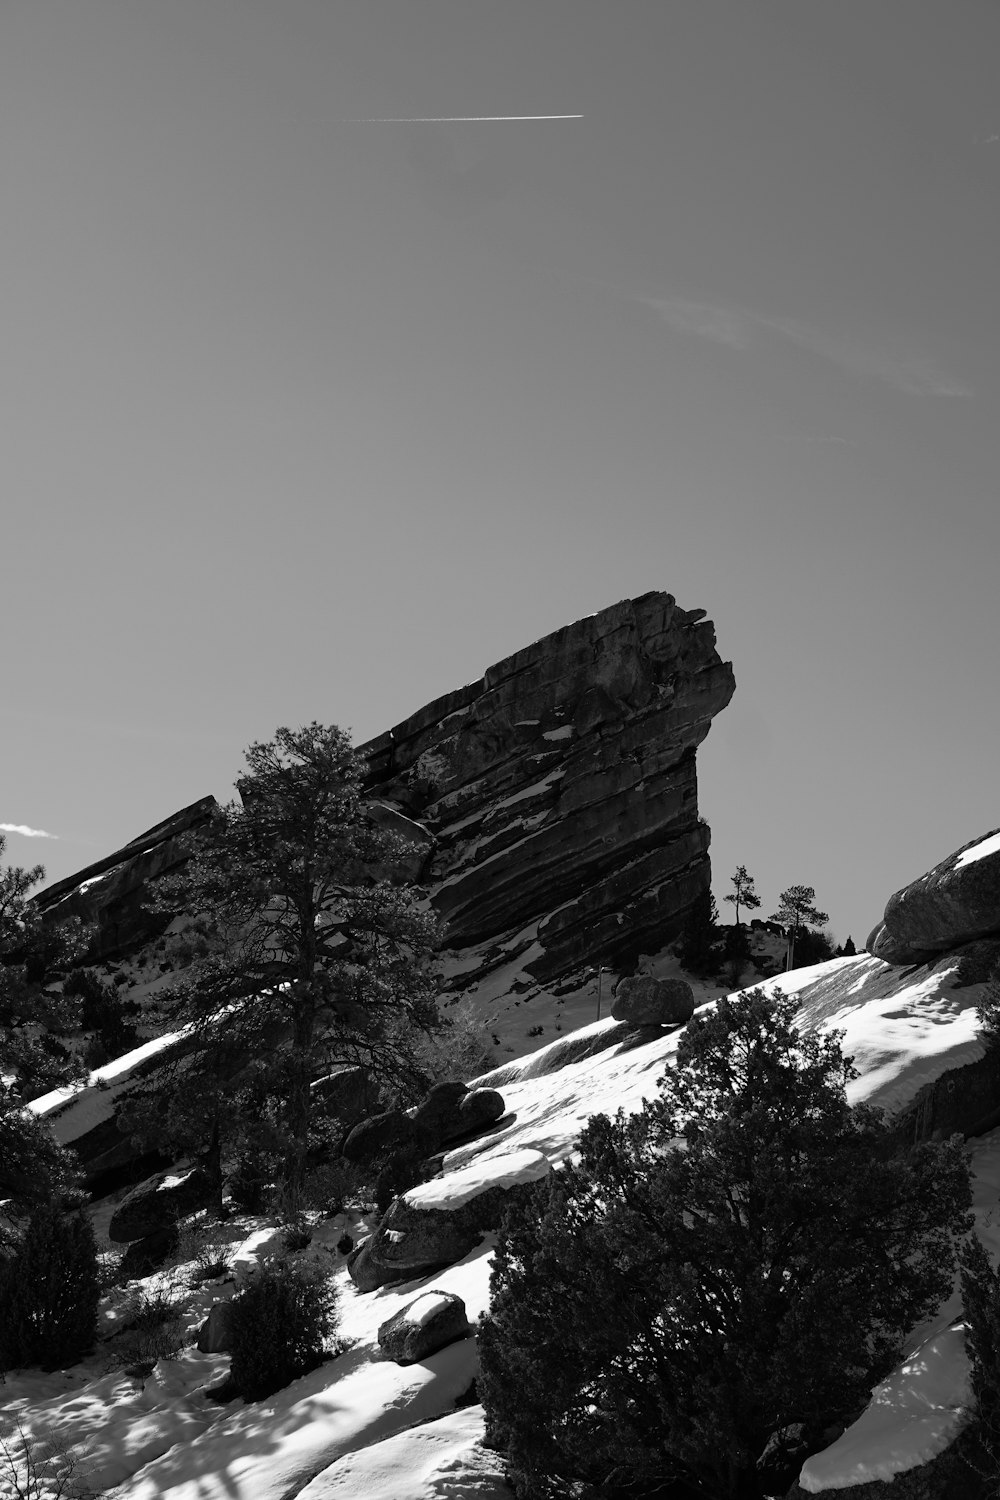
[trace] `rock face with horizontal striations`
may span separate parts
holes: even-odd
[[[735,690],[732,669],[717,654],[713,627],[701,611],[683,611],[668,593],[652,593],[614,605],[536,642],[490,668],[481,681],[439,699],[360,749],[369,760],[369,794],[420,823],[436,838],[423,878],[452,950],[480,946],[530,930],[524,967],[535,979],[547,983],[592,961],[622,965],[659,948],[678,931],[694,899],[709,883],[709,829],[698,817],[695,751]]]
[[[867,949],[876,957],[893,964],[916,963],[969,942],[1000,933],[1000,830],[993,830],[968,843],[926,873],[889,897],[882,922],[869,937]]]

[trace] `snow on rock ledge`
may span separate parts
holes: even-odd
[[[862,1416],[831,1446],[807,1460],[799,1476],[800,1489],[813,1493],[846,1488],[866,1482],[892,1480],[896,1475],[931,1461],[952,1442],[968,1419],[968,1408],[972,1401],[969,1360],[965,1349],[964,1325],[951,1326],[919,1347],[912,1356],[873,1391],[871,1401]]]

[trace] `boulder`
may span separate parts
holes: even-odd
[[[694,1013],[694,996],[690,984],[683,980],[674,978],[661,979],[648,976],[621,979],[617,985],[612,1006],[612,1017],[618,1021],[625,1021],[634,1026],[668,1026],[686,1023]]]
[[[450,1141],[467,1136],[501,1118],[506,1108],[501,1093],[485,1087],[469,1090],[465,1082],[449,1081],[435,1085],[414,1112],[413,1120],[423,1147],[430,1155]]]
[[[432,1289],[424,1293],[379,1326],[378,1341],[384,1359],[407,1366],[425,1358],[452,1343],[470,1336],[473,1331],[467,1317],[464,1301],[455,1294],[439,1289]]]
[[[480,1087],[468,1091],[459,1101],[454,1121],[455,1128],[444,1137],[445,1141],[466,1136],[483,1129],[501,1119],[505,1112],[506,1106],[502,1094],[494,1088]]]
[[[170,1224],[130,1243],[122,1259],[118,1273],[123,1282],[144,1278],[162,1266],[176,1254],[180,1242],[176,1225]]]
[[[197,1167],[183,1173],[163,1172],[145,1181],[128,1193],[112,1214],[108,1229],[109,1239],[116,1243],[125,1243],[143,1239],[175,1224],[181,1219],[206,1207],[213,1201],[213,1188],[207,1174]]]
[[[460,1103],[469,1091],[465,1082],[458,1080],[447,1080],[435,1084],[414,1111],[412,1116],[414,1125],[423,1138],[427,1139],[431,1151],[449,1135],[455,1133],[454,1126]]]
[[[362,1165],[369,1165],[385,1155],[416,1143],[416,1133],[412,1119],[403,1110],[390,1110],[363,1120],[351,1130],[342,1148],[342,1153],[347,1160]]]
[[[200,1352],[207,1353],[231,1352],[232,1346],[232,1305],[230,1300],[214,1303],[207,1318],[199,1329],[197,1337],[197,1347]]]
[[[366,1116],[371,1105],[372,1086],[368,1070],[360,1066],[346,1065],[311,1083],[311,1096],[313,1103],[325,1114],[336,1118],[347,1124],[354,1124]]]
[[[938,953],[1000,932],[1000,829],[995,829],[962,846],[935,867],[891,896],[884,911],[884,934],[875,936],[869,951],[889,962],[918,962],[929,953]]]
[[[464,1258],[480,1241],[484,1234],[498,1228],[512,1195],[530,1190],[532,1184],[550,1171],[550,1164],[541,1151],[523,1149],[481,1164],[474,1161],[464,1168],[418,1186],[393,1199],[374,1233],[347,1259],[350,1276],[361,1291],[370,1291],[387,1284],[422,1277]]]

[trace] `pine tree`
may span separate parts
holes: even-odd
[[[26,1101],[83,1075],[84,1070],[77,1056],[58,1039],[76,1029],[79,1019],[79,1002],[63,994],[60,981],[71,965],[83,957],[90,934],[77,917],[58,923],[44,922],[28,893],[46,876],[42,864],[29,869],[13,866],[0,870],[0,1072],[16,1095]],[[0,832],[0,858],[6,850],[6,839]]]
[[[634,1116],[593,1116],[579,1140],[579,1162],[560,1169],[513,1204],[499,1236],[492,1275],[490,1311],[480,1326],[480,1389],[490,1443],[507,1451],[508,1476],[521,1500],[666,1494],[733,1500],[765,1492],[760,1464],[769,1445],[796,1423],[814,1446],[827,1426],[857,1406],[897,1359],[909,1330],[951,1292],[955,1239],[971,1223],[969,1168],[959,1139],[900,1150],[876,1109],[848,1106],[844,1087],[856,1074],[835,1036],[802,1035],[795,1023],[795,1003],[753,991],[726,1000],[688,1025],[656,1097]]]
[[[734,890],[723,897],[724,901],[735,905],[736,910],[735,915],[737,927],[740,925],[740,912],[741,906],[749,910],[760,908],[761,902],[754,889],[754,879],[748,872],[744,865],[739,865],[733,875],[730,877]]]
[[[0,1369],[23,1365],[40,1365],[48,1370],[73,1362],[92,1347],[96,1331],[99,1285],[94,1237],[89,1217],[81,1208],[67,1213],[64,1203],[52,1200],[35,1208],[13,1257],[3,1267],[0,1277]]]
[[[821,926],[829,920],[829,916],[815,907],[815,888],[802,885],[793,885],[780,893],[778,909],[772,915],[771,920],[780,922],[790,928],[788,968],[793,968],[795,944],[800,930],[806,924]]]
[[[716,971],[721,958],[718,940],[718,911],[710,888],[706,887],[694,900],[681,934],[680,940],[676,950],[682,966],[690,973],[698,977],[706,977]]]
[[[212,952],[173,987],[173,1024],[190,1027],[191,1068],[217,1080],[222,1113],[207,1107],[192,1087],[187,1118],[174,1099],[174,1126],[189,1128],[200,1149],[213,1151],[226,1124],[269,1124],[283,1157],[280,1170],[288,1202],[298,1201],[305,1171],[312,1121],[310,1084],[339,1063],[363,1063],[376,1086],[414,1092],[425,1079],[414,1057],[415,1039],[439,1026],[430,960],[436,937],[435,922],[417,909],[412,893],[372,873],[390,868],[404,846],[377,828],[362,799],[363,765],[341,729],[314,724],[297,731],[279,727],[272,741],[252,744],[246,753],[247,773],[237,784],[242,802],[225,807],[166,897],[181,898],[211,942]],[[250,1060],[251,1077],[233,1061],[233,1054]]]
[[[966,1322],[966,1343],[971,1357],[973,1393],[977,1402],[979,1439],[986,1454],[995,1466],[994,1479],[1000,1471],[1000,1271],[994,1268],[981,1241],[973,1234],[963,1247],[960,1258],[962,1298]]]

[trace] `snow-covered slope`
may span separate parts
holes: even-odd
[[[219,1407],[205,1399],[226,1368],[227,1358],[186,1349],[177,1359],[162,1360],[144,1382],[102,1368],[100,1355],[66,1373],[12,1373],[1,1393],[0,1418],[20,1411],[31,1430],[89,1450],[86,1463],[92,1483],[122,1500],[323,1500],[351,1496],[373,1500],[462,1500],[503,1495],[500,1461],[481,1447],[481,1409],[454,1405],[476,1374],[475,1340],[470,1338],[408,1368],[378,1360],[378,1325],[423,1291],[435,1286],[462,1296],[471,1319],[487,1306],[491,1245],[487,1240],[460,1263],[432,1277],[362,1295],[333,1248],[345,1224],[336,1219],[319,1227],[306,1255],[326,1260],[341,1290],[341,1331],[352,1343],[348,1351],[265,1402]],[[934,1076],[983,1055],[974,1031],[978,986],[954,989],[955,959],[907,973],[862,954],[769,980],[765,989],[799,995],[804,1028],[842,1031],[860,1072],[850,1094],[898,1111]],[[580,1129],[594,1112],[639,1108],[676,1052],[676,1031],[631,1050],[618,1044],[581,1058],[580,1051],[618,1033],[607,1016],[505,1064],[479,1081],[501,1088],[508,1110],[497,1129],[449,1153],[431,1191],[444,1203],[468,1195],[471,1185],[536,1175],[568,1158]],[[808,1461],[801,1482],[813,1491],[889,1475],[923,1460],[949,1441],[964,1417],[969,1372],[960,1334],[950,1331],[961,1310],[954,1299],[914,1340],[931,1339],[876,1393],[871,1410],[830,1449]],[[1000,1250],[1000,1227],[992,1223],[1000,1175],[999,1131],[973,1144],[979,1228],[995,1256]],[[245,1224],[241,1259],[248,1264],[269,1249],[267,1228]],[[230,1294],[218,1286],[185,1294],[191,1327],[201,1322],[211,1298]],[[74,1112],[66,1100],[52,1100],[38,1112],[52,1115],[57,1128]]]

